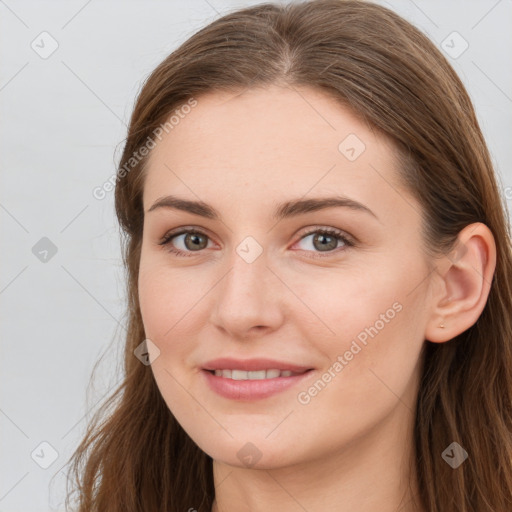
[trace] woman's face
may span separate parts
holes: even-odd
[[[411,429],[417,390],[418,364],[428,319],[427,294],[429,270],[420,248],[420,206],[398,183],[393,147],[346,110],[320,92],[304,87],[298,89],[276,87],[248,90],[240,94],[217,93],[199,97],[197,105],[179,119],[152,151],[143,196],[145,216],[139,281],[140,307],[153,361],[151,367],[162,396],[179,423],[200,448],[216,460],[235,466],[268,467],[285,466],[322,458],[378,433],[391,432],[401,442]],[[216,376],[206,370],[239,370]],[[287,369],[294,374],[261,371]],[[226,357],[235,361],[213,361]]]

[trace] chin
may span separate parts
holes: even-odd
[[[201,447],[214,461],[234,467],[248,469],[274,469],[297,463],[297,451],[293,447],[297,445],[293,442],[290,446],[285,445],[281,442],[273,442],[258,436],[252,440],[240,441],[237,439],[232,439],[224,446],[207,447]],[[246,439],[250,439],[249,435]]]

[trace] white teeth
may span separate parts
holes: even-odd
[[[270,379],[280,377],[288,377],[300,374],[301,373],[295,373],[289,370],[285,370],[281,371],[277,369],[273,369],[253,371],[247,371],[235,369],[214,370],[215,376],[227,378],[234,380],[255,380]]]
[[[248,373],[247,371],[237,370],[232,370],[231,373],[231,379],[236,380],[244,380],[248,379]]]
[[[254,380],[258,380],[265,379],[266,377],[266,372],[265,370],[262,370],[258,371],[248,371],[247,373],[247,377],[250,381],[252,379]]]

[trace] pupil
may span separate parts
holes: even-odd
[[[192,238],[193,242],[193,246],[196,248],[203,248],[200,241],[200,237],[203,235],[195,234],[188,234],[188,235],[185,240],[185,242],[190,241]],[[192,247],[188,247],[188,245],[186,242],[187,248],[191,249],[190,248]]]
[[[325,249],[325,248],[330,249],[335,249],[337,244],[337,240],[333,237],[329,235],[324,234],[320,234],[315,236],[314,241],[315,242],[319,241],[320,238],[324,239],[324,242],[321,242],[319,247]],[[329,241],[325,242],[325,239],[330,240],[330,243]]]

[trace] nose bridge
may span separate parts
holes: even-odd
[[[246,297],[251,297],[255,299],[265,294],[265,287],[268,282],[268,275],[269,270],[266,268],[267,262],[266,254],[261,250],[260,254],[256,254],[254,247],[244,242],[236,247],[231,259],[231,269],[226,277],[226,285],[223,294],[227,297],[231,295],[233,299],[242,300]]]
[[[275,277],[267,267],[268,261],[262,247],[259,253],[255,252],[257,248],[253,241],[247,240],[236,247],[229,262],[230,268],[216,294],[213,321],[217,324],[233,334],[243,336],[245,332],[256,326],[276,327],[280,320],[281,313],[278,303],[278,291],[273,288],[277,286]]]

